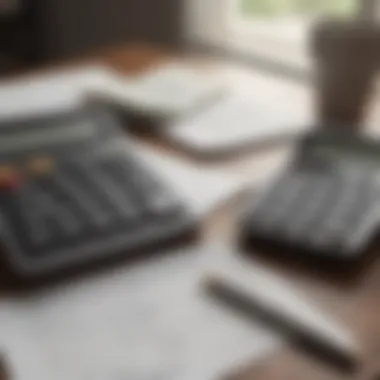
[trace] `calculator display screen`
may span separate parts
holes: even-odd
[[[16,128],[11,133],[8,129],[6,133],[0,133],[0,153],[9,153],[22,151],[28,149],[40,148],[45,146],[66,144],[91,138],[95,133],[95,126],[90,121],[83,121],[73,122],[69,125],[65,124],[40,128],[34,128],[29,131],[23,130],[18,132]]]

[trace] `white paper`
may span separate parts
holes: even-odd
[[[220,93],[222,86],[217,75],[206,74],[183,63],[172,63],[158,66],[138,76],[125,77],[104,66],[83,66],[79,68],[57,70],[46,73],[0,82],[0,120],[58,112],[74,108],[83,103],[88,97],[103,98],[129,109],[167,116],[174,116],[188,111],[214,95]]]
[[[218,169],[207,168],[207,166],[185,162],[177,158],[151,150],[136,143],[134,146],[135,153],[170,186],[184,201],[195,215],[202,216],[213,211],[237,195],[251,189],[253,185],[258,183],[247,176],[239,175],[234,175],[225,171]]]
[[[269,101],[260,98],[260,94],[242,92],[236,91],[233,93],[226,95],[213,105],[199,113],[177,122],[166,130],[167,135],[173,140],[193,149],[208,152],[214,152],[232,149],[251,144],[263,142],[270,140],[298,136],[307,130],[310,126],[310,118],[303,112],[284,100],[284,105],[278,106],[279,102]]]
[[[222,93],[224,87],[220,76],[199,70],[183,63],[166,63],[153,68],[136,77],[126,78],[107,83],[107,86],[93,87],[93,92],[98,93],[98,95],[121,105],[136,112],[143,112],[150,115],[170,117],[181,115],[190,111],[196,107],[203,106],[204,102],[217,96]]]
[[[90,92],[92,88],[104,88],[110,85],[114,80],[114,73],[106,68],[101,66],[85,66],[77,69],[68,69],[26,77],[0,82],[0,121],[23,117],[37,116],[70,110],[83,104]]]
[[[69,285],[0,304],[0,350],[5,353],[16,380],[212,380],[270,354],[279,347],[280,341],[260,325],[241,320],[232,313],[211,302],[202,292],[201,282],[208,262],[208,254],[217,259],[215,252],[218,248],[210,246],[196,248],[159,257],[147,262],[127,267],[78,281]]]

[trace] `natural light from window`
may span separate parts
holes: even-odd
[[[240,21],[253,27],[266,26],[273,28],[278,31],[280,30],[285,33],[284,37],[288,37],[299,38],[299,34],[304,32],[307,27],[318,18],[329,16],[338,16],[349,17],[355,14],[357,10],[358,0],[236,0]]]
[[[260,54],[264,50],[274,54],[279,57],[284,57],[293,62],[298,62],[305,66],[308,37],[308,32],[315,21],[322,18],[334,16],[343,17],[352,17],[358,12],[358,0],[231,0],[233,12],[231,25],[234,31],[234,39],[241,45],[246,44],[246,50],[259,50]]]

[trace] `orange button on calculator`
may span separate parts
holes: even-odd
[[[19,174],[12,166],[8,165],[3,165],[1,166],[0,167],[0,189],[11,189],[15,188],[19,185],[20,181],[20,177]]]
[[[28,160],[27,165],[28,170],[31,174],[38,175],[43,175],[48,174],[52,172],[55,166],[55,163],[53,159],[49,157],[35,157]]]

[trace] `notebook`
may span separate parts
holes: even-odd
[[[283,105],[268,99],[261,99],[259,94],[235,91],[224,96],[218,101],[191,116],[176,120],[171,127],[165,130],[166,137],[179,146],[193,153],[211,155],[225,154],[264,143],[279,141],[300,136],[310,127],[311,120],[305,113],[296,109],[285,100]]]

